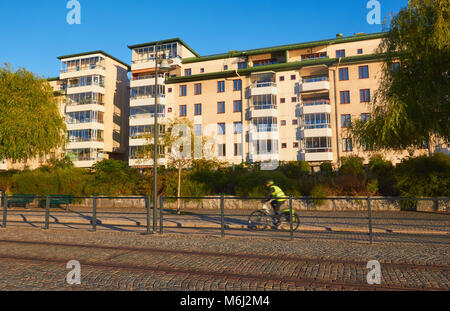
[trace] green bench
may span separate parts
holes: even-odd
[[[8,207],[10,207],[13,205],[23,205],[26,209],[27,207],[27,206],[35,200],[35,195],[27,194],[17,194],[8,198],[7,203]]]
[[[52,195],[54,196],[49,196],[49,203],[50,207],[54,206],[59,207],[62,205],[65,205],[65,209],[68,210],[68,206],[73,203],[74,197],[75,196],[67,195]],[[46,204],[46,199],[42,199],[44,200],[41,200],[41,205],[42,203],[44,207]]]

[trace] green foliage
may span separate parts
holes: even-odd
[[[430,197],[443,196],[450,197],[450,156],[441,153],[437,153],[431,157],[424,156],[405,159],[395,167],[395,186],[402,197],[422,197],[420,196]]]
[[[331,163],[327,162],[325,162],[320,165],[320,171],[322,176],[325,176],[329,177],[333,175],[334,175],[333,167]]]
[[[57,104],[53,94],[53,91],[47,81],[36,76],[32,73],[22,68],[14,72],[10,65],[0,66],[0,159],[8,159],[20,161],[36,157],[43,154],[47,154],[62,146],[65,140],[64,132],[66,128],[63,118],[60,116]]]
[[[450,11],[450,2],[446,0],[410,0],[409,6],[401,10],[392,20],[389,31],[379,47],[379,52],[385,55],[386,61],[378,90],[373,98],[370,121],[366,122],[357,121],[352,127],[355,140],[365,145],[371,146],[376,149],[406,149],[410,147],[421,147],[424,142],[429,142],[431,136],[437,135],[448,141],[450,134],[450,100],[448,96],[450,92],[450,83],[448,69],[450,65],[450,23],[449,19]],[[398,64],[397,69],[393,64]]]
[[[392,162],[386,160],[380,155],[375,155],[370,158],[368,166],[370,178],[377,180],[378,186],[378,191],[377,191],[380,195],[389,196],[395,196],[399,194],[394,187],[394,167]]]
[[[342,164],[340,170],[340,175],[352,176],[354,177],[361,176],[365,176],[364,163],[364,159],[360,157],[352,155],[347,157],[342,157],[341,162]]]
[[[313,198],[324,198],[328,197],[328,189],[323,185],[316,185],[312,190],[310,196]],[[317,206],[321,206],[325,204],[325,200],[323,199],[313,199],[312,202]]]
[[[311,168],[308,162],[304,161],[296,161],[294,162],[290,162],[282,163],[278,169],[280,171],[287,177],[296,179],[301,177],[310,175],[311,169]]]

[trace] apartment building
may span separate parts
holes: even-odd
[[[202,57],[178,38],[159,42],[158,54],[172,61],[172,69],[166,76],[159,74],[158,79],[161,106],[158,111],[161,124],[177,117],[187,117],[193,122],[196,135],[215,138],[214,153],[218,159],[230,163],[306,160],[315,168],[325,161],[338,166],[342,157],[355,154],[368,160],[372,152],[368,146],[360,146],[355,143],[348,132],[348,126],[355,119],[368,120],[369,116],[369,102],[377,88],[383,62],[376,50],[382,38],[383,33],[369,34],[360,33],[350,37],[337,36],[333,39],[242,51],[235,51]],[[155,108],[154,103],[155,42],[129,46],[132,51],[132,63],[130,134],[130,166],[152,166],[152,160],[138,159],[137,150],[146,142],[141,135],[151,130]],[[394,162],[398,162],[409,153],[403,150],[389,153],[385,157]],[[425,149],[415,151],[415,155],[426,153]]]
[[[66,94],[65,98],[64,115],[67,127],[68,142],[65,148],[65,152],[73,161],[75,166],[89,168],[99,161],[109,158],[123,160],[127,160],[128,142],[129,82],[128,75],[130,67],[125,63],[102,51],[95,51],[57,57],[61,62],[61,71],[59,80],[64,86]]]

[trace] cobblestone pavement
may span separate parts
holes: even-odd
[[[42,230],[33,228],[15,227],[0,230],[0,290],[194,290],[278,290],[364,290],[401,289],[449,290],[450,259],[448,255],[448,244],[443,243],[427,244],[385,242],[377,242],[372,245],[361,241],[322,239],[311,236],[307,238],[290,241],[285,238],[273,238],[245,236],[237,236],[221,238],[213,235],[188,234],[144,235],[132,232],[102,231],[94,233],[81,230],[59,229]],[[66,263],[71,260],[78,260],[81,264],[81,285],[67,285],[65,279],[67,274]],[[377,260],[381,263],[382,285],[367,285],[366,276],[369,271],[366,267],[368,260]]]

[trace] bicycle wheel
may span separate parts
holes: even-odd
[[[249,229],[252,230],[263,230],[271,227],[272,223],[271,217],[266,214],[265,212],[258,210],[254,212],[249,216],[248,225]]]
[[[286,231],[290,231],[290,214],[288,213],[283,213],[280,219],[281,223],[280,225],[280,229]],[[293,231],[296,231],[298,228],[300,224],[300,220],[297,214],[295,213],[293,213],[292,221],[292,225]]]

